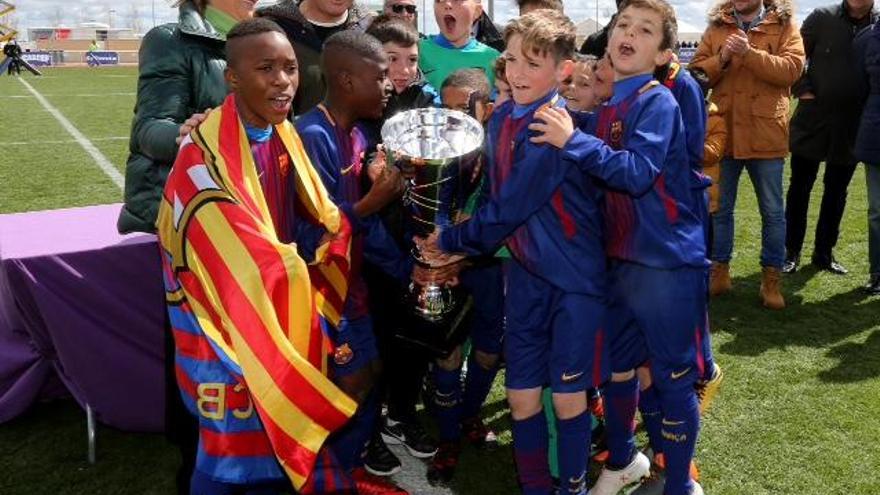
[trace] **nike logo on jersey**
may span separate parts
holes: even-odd
[[[675,380],[679,379],[687,374],[691,369],[691,367],[689,367],[684,370],[679,372],[675,372],[675,371],[671,372],[671,377],[674,381]]]

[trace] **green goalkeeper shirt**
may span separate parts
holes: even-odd
[[[486,74],[490,83],[490,88],[494,88],[494,62],[501,55],[498,51],[472,38],[466,45],[460,48],[455,47],[441,35],[433,35],[419,42],[419,64],[420,68],[431,85],[439,90],[447,77],[456,70],[467,68],[475,68],[482,69]]]

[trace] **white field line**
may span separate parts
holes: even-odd
[[[63,97],[67,98],[72,97],[95,97],[118,96],[135,96],[136,92],[113,92],[109,93],[105,93],[99,94],[95,93],[79,94],[44,94],[43,97]],[[34,95],[0,95],[0,98],[17,99],[25,99],[34,98]]]
[[[124,187],[124,179],[122,175],[110,161],[57,109],[48,102],[41,94],[22,78],[19,75],[17,78],[21,84],[25,86],[36,98],[40,103],[62,126],[72,137],[95,161],[100,168],[110,179],[114,183],[121,189]]]
[[[69,139],[65,140],[52,140],[30,141],[5,141],[7,142],[0,141],[0,146],[26,146],[52,144],[64,144],[77,143],[76,139]],[[119,141],[129,140],[129,136],[110,136],[112,137],[92,138],[91,141],[94,142]]]

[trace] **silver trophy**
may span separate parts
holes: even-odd
[[[380,131],[389,162],[399,166],[408,183],[403,197],[406,220],[412,233],[419,236],[427,236],[438,227],[444,229],[460,221],[462,211],[479,182],[478,166],[484,137],[483,128],[477,120],[462,112],[444,109],[428,108],[402,112],[387,120]],[[458,306],[452,289],[433,283],[423,286],[411,283],[409,296],[416,314],[428,321],[435,322],[445,319]],[[414,247],[412,253],[416,261],[424,267],[439,268],[430,265]]]

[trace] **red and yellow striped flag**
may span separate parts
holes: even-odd
[[[347,293],[349,265],[350,229],[345,218],[329,198],[292,125],[287,121],[275,127],[289,154],[296,173],[297,220],[323,225],[335,238],[319,248],[311,267],[299,256],[295,245],[280,242],[266,203],[245,132],[236,111],[234,96],[229,96],[182,145],[167,182],[157,222],[160,241],[181,288],[177,298],[188,301],[204,334],[244,380],[276,456],[297,489],[302,487],[311,472],[319,449],[329,434],[345,424],[357,405],[326,377],[327,359],[331,346],[319,323],[322,317],[337,325]]]

